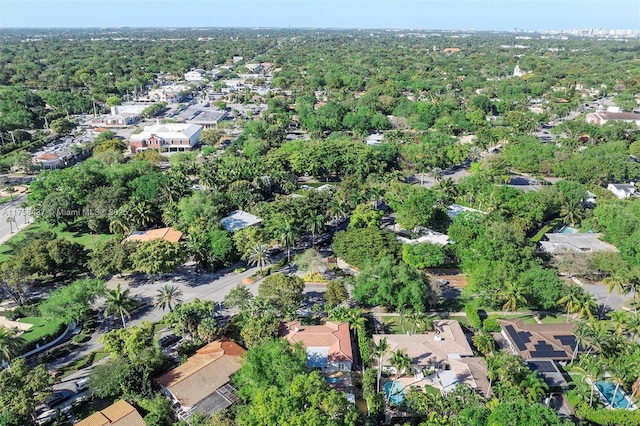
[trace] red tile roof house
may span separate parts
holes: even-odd
[[[307,357],[307,366],[321,369],[325,373],[344,371],[348,372],[351,371],[353,360],[352,348],[348,322],[336,322],[328,321],[323,325],[303,325],[299,322],[293,321],[281,324],[280,336],[285,338],[291,342],[301,342],[306,347]]]
[[[147,149],[156,149],[160,151],[178,152],[183,151],[189,151],[195,146],[198,141],[203,127],[201,125],[191,124],[169,123],[171,124],[158,124],[150,126],[146,126],[142,132],[138,134],[133,134],[130,136],[129,149],[132,154]]]
[[[178,407],[177,413],[180,419],[189,420],[193,412],[199,411],[208,414],[228,407],[238,400],[236,391],[230,383],[230,377],[240,369],[242,355],[247,351],[235,343],[227,339],[221,339],[208,344],[196,351],[196,354],[190,357],[187,362],[179,366],[157,379],[157,383],[161,385],[163,394],[170,398]]]

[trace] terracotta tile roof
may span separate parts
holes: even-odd
[[[168,390],[183,407],[193,407],[212,394],[219,388],[229,382],[230,378],[241,366],[241,357],[246,351],[235,343],[226,339],[211,342],[197,351],[187,362],[170,371],[156,380],[162,386]]]
[[[76,426],[146,426],[146,424],[141,416],[136,410],[136,409],[124,400],[120,400],[101,411],[95,413],[80,422],[76,423]]]
[[[142,242],[157,239],[162,239],[174,243],[179,241],[182,237],[183,233],[170,227],[156,229],[145,231],[138,233],[133,233],[123,240],[123,242],[134,241],[138,241]]]
[[[571,359],[576,343],[575,335],[573,332],[576,327],[574,323],[540,324],[526,324],[521,320],[514,321],[508,320],[499,320],[502,327],[502,333],[504,337],[508,339],[509,343],[514,351],[518,353],[523,359],[542,358],[547,358],[555,360]]]
[[[37,157],[38,160],[48,161],[49,160],[59,160],[60,158],[60,157],[54,154],[49,153],[45,153]]]
[[[333,362],[346,361],[353,362],[353,356],[348,322],[334,322],[328,321],[323,325],[310,326],[306,325],[303,326],[299,321],[282,323],[280,335],[292,342],[302,342],[307,348],[316,347],[324,347],[328,348],[328,361]]]

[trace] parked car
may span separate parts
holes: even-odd
[[[88,377],[82,379],[77,382],[76,383],[75,385],[78,392],[88,389],[88,385],[89,379]]]
[[[169,334],[160,338],[158,341],[158,343],[161,348],[165,348],[180,340],[180,339],[177,335],[173,334]]]
[[[50,409],[58,405],[72,397],[73,392],[68,390],[63,390],[54,392],[51,396],[45,403]]]

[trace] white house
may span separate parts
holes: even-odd
[[[202,130],[202,126],[194,124],[174,123],[169,124],[158,124],[150,126],[146,126],[142,132],[138,134],[131,134],[129,147],[132,154],[149,148],[172,152],[185,151],[190,151],[198,141]]]
[[[201,69],[195,69],[185,73],[184,77],[185,81],[192,82],[199,82],[204,80],[205,71]]]
[[[607,189],[613,193],[617,198],[622,199],[628,198],[635,194],[635,185],[633,182],[629,184],[608,184]]]

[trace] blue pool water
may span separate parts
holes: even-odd
[[[400,405],[404,400],[405,395],[405,391],[404,386],[399,383],[387,382],[384,386],[386,396],[390,402],[396,405]]]
[[[339,378],[329,377],[325,377],[325,380],[329,383],[336,383],[340,381],[340,379]]]
[[[560,229],[559,233],[566,234],[570,234],[577,233],[578,231],[577,229],[566,226],[564,226]]]
[[[607,381],[596,381],[596,386],[601,392],[604,395],[605,399],[611,403],[616,386],[615,383]],[[612,405],[613,408],[628,408],[628,403],[625,392],[622,388],[618,388],[616,395],[615,400]]]

